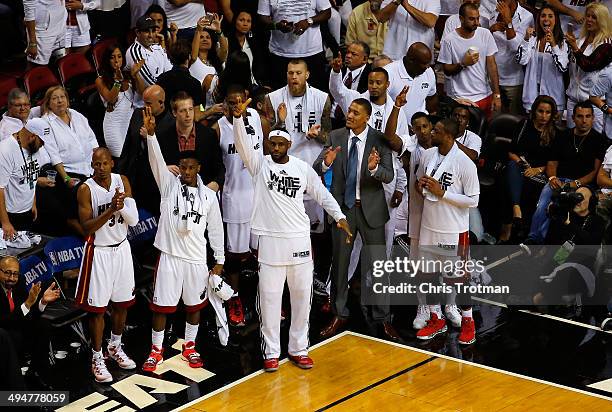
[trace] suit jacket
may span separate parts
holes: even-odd
[[[360,93],[365,93],[368,89],[368,76],[371,71],[371,65],[367,63],[366,64],[359,78],[359,81],[356,90]],[[343,67],[342,72],[342,78],[344,79],[348,69],[347,67]]]
[[[383,185],[392,181],[394,176],[392,152],[388,146],[382,133],[368,126],[368,130],[360,172],[360,195],[361,207],[368,225],[375,228],[382,226],[389,220],[389,215]],[[342,128],[333,131],[330,135],[329,145],[334,148],[340,145],[341,149],[331,167],[333,171],[331,190],[332,194],[343,210],[346,215],[347,208],[344,204],[344,196],[346,185],[346,175],[348,164],[349,140],[349,129]],[[380,154],[380,161],[376,173],[372,176],[367,166],[368,155],[374,146]],[[320,153],[313,167],[318,174],[322,175],[322,164],[327,147]]]
[[[225,168],[222,157],[221,149],[215,132],[210,128],[195,122],[195,151],[198,155],[200,159],[201,165],[200,175],[205,185],[213,181],[217,182],[220,187],[223,187],[225,176]],[[175,124],[171,126],[159,131],[158,136],[160,147],[165,161],[167,165],[178,165],[179,161],[179,146],[178,137]]]
[[[43,293],[47,286],[41,285],[41,290],[38,298],[35,304],[30,308],[30,312],[24,317],[21,307],[28,297],[29,293],[26,288],[23,276],[20,276],[18,283],[13,287],[12,294],[14,305],[14,309],[11,314],[7,295],[2,287],[0,287],[0,327],[6,329],[20,329],[23,325],[23,320],[40,315],[38,305]]]

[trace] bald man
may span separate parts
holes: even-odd
[[[405,117],[409,125],[413,115],[417,112],[422,112],[433,114],[437,111],[438,100],[436,93],[436,78],[433,69],[429,66],[432,59],[432,52],[428,46],[420,42],[416,42],[411,45],[403,58],[387,65],[385,67],[389,75],[390,86],[387,93],[394,99],[399,95],[404,87],[409,88],[406,98],[408,103],[402,108],[402,113]]]
[[[127,240],[128,226],[135,226],[138,222],[138,212],[135,201],[132,197],[130,184],[126,177],[118,174],[111,173],[114,163],[109,150],[105,148],[94,149],[91,165],[95,173],[80,186],[77,194],[79,219],[87,238],[82,260],[75,300],[78,305],[90,314],[89,325],[92,348],[92,372],[97,383],[110,383],[114,379],[107,369],[101,346],[104,329],[104,315],[110,302],[112,302],[112,323],[111,338],[108,345],[108,357],[118,364],[121,369],[134,369],[136,365],[123,351],[121,340],[128,308],[135,303],[134,292],[135,283],[130,244]]]
[[[148,160],[147,146],[142,144],[142,137],[140,137],[140,130],[143,125],[143,119],[142,110],[135,110],[132,115],[122,153],[116,164],[116,172],[126,176],[134,186],[134,197],[139,205],[155,215],[159,214],[160,193],[154,181],[153,176]],[[158,85],[153,85],[146,88],[143,92],[143,100],[146,107],[150,107],[156,122],[156,131],[158,132],[174,126],[175,120],[165,104],[165,90]]]

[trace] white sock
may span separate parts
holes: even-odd
[[[462,317],[472,318],[472,310],[471,308],[467,310],[462,310]]]
[[[198,330],[199,325],[192,325],[187,322],[186,321],[185,334],[185,341],[188,342],[195,342],[197,336]]]
[[[121,341],[122,335],[115,335],[115,334],[111,332],[110,346],[117,346],[121,344]]]
[[[154,330],[152,330],[152,345],[161,350],[163,345],[164,334],[163,330],[158,332]]]
[[[429,308],[431,313],[435,313],[438,317],[438,319],[442,319],[443,317],[441,308],[442,307],[438,304],[434,305],[429,305]]]
[[[103,358],[103,355],[101,349],[100,351],[96,351],[92,349],[92,354],[94,359],[98,359]]]

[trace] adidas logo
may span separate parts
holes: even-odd
[[[375,116],[382,117],[382,113],[378,110],[377,112],[376,110]]]
[[[302,110],[302,106],[303,105],[299,104],[294,108],[297,110]]]

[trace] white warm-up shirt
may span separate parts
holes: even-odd
[[[457,206],[451,203],[445,197],[434,202],[424,197],[421,225],[421,229],[441,233],[462,233],[469,230],[469,208]],[[449,193],[471,197],[477,205],[480,191],[479,181],[475,164],[466,154],[459,149],[454,163],[441,178],[444,191]],[[433,147],[423,152],[416,175],[417,180],[424,176],[427,166],[433,156],[439,156],[438,147]]]
[[[179,29],[192,28],[196,27],[199,19],[205,16],[205,9],[204,4],[196,2],[191,2],[178,7],[172,4],[167,0],[159,0],[158,3],[165,11],[167,18],[168,24],[175,23]]]
[[[475,133],[471,131],[466,129],[464,133],[455,140],[470,149],[474,150],[480,155],[481,148],[482,144],[482,139]]]
[[[421,42],[428,46],[433,54],[435,35],[434,27],[429,28],[422,24],[411,16],[404,7],[400,5],[388,22],[388,32],[385,38],[383,53],[388,56],[393,60],[398,60],[405,56],[410,46],[416,42]],[[411,5],[420,10],[438,16],[440,13],[440,0],[408,0]],[[381,6],[382,9],[392,2],[392,0],[384,0]]]
[[[402,107],[402,112],[408,124],[410,124],[412,116],[417,112],[421,112],[428,113],[426,109],[426,98],[436,95],[436,75],[431,67],[427,68],[423,73],[413,78],[408,74],[402,60],[400,60],[389,64],[384,67],[387,71],[389,75],[390,85],[387,92],[394,101],[406,85],[410,88],[406,96],[407,103]]]
[[[224,229],[217,197],[215,192],[202,184],[200,178],[198,184],[202,186],[202,196],[198,187],[185,187],[167,168],[157,139],[154,135],[147,137],[147,142],[149,161],[155,180],[159,188],[161,196],[160,210],[161,214],[154,245],[160,251],[191,263],[206,264],[206,244],[205,231],[208,230],[208,237],[217,264],[223,264],[225,260],[224,253]],[[187,195],[193,201],[191,210],[187,215],[182,216],[182,220],[191,219],[193,223],[191,231],[180,231],[176,222],[179,211],[178,202],[184,202]]]
[[[459,64],[463,59],[465,54],[471,46],[477,48],[479,55],[479,60],[476,64],[466,67],[457,74],[448,77],[448,83],[449,89],[447,92],[449,96],[454,97],[464,98],[477,102],[491,95],[492,93],[488,77],[486,61],[486,57],[495,55],[498,50],[493,37],[489,30],[478,27],[471,38],[465,39],[458,34],[456,30],[447,35],[442,41],[438,62],[444,64]]]
[[[278,56],[287,57],[306,57],[314,55],[323,51],[323,46],[320,28],[318,25],[310,26],[302,35],[297,36],[291,32],[287,33],[283,33],[279,30],[275,30],[271,31],[269,46],[270,52]],[[289,22],[296,23],[300,21],[314,16],[320,12],[331,8],[330,0],[259,0],[257,13],[263,16],[270,16],[275,23],[285,20]]]

